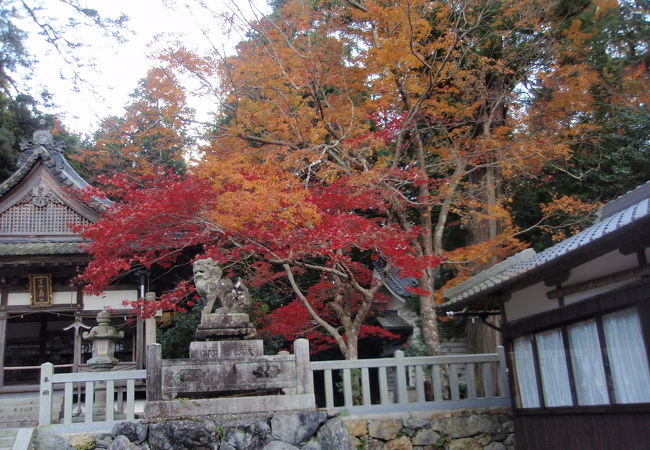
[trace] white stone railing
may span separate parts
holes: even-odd
[[[307,353],[300,358],[311,369],[312,381],[308,380],[309,369],[305,370],[305,378],[300,386],[310,386],[305,391],[315,388],[317,406],[339,411],[346,410],[351,414],[487,407],[510,405],[504,351],[500,346],[494,354],[456,355],[429,357],[405,357],[403,351],[397,351],[394,358],[309,362]],[[89,430],[94,427],[106,427],[119,420],[135,420],[135,385],[137,380],[147,380],[147,370],[129,370],[54,374],[54,365],[45,362],[41,368],[39,426],[64,427],[72,431],[75,425],[80,429]],[[63,417],[60,424],[52,425],[53,393],[56,384],[64,384]],[[101,415],[95,413],[95,391],[105,392],[105,408]],[[85,401],[81,412],[81,395],[77,391],[78,415],[73,415],[75,387],[83,387]],[[159,382],[147,387],[149,394],[162,388]],[[118,412],[114,412],[117,392]],[[122,400],[126,388],[126,405]]]
[[[55,374],[53,364],[48,363],[41,364],[39,426],[51,425],[54,390],[56,384],[64,384],[63,409],[63,418],[61,424],[68,426],[74,423],[82,423],[86,426],[94,424],[105,425],[120,420],[135,420],[135,386],[136,380],[146,380],[146,370],[131,370],[65,373]],[[73,416],[75,387],[80,385],[83,387],[84,403],[83,412],[79,411],[79,417]],[[97,391],[105,391],[105,405],[100,414],[96,414],[95,395]],[[118,404],[117,415],[115,411],[115,402],[116,392]],[[126,390],[126,401],[124,406],[123,398],[124,386]],[[77,392],[77,401],[81,402],[81,395]]]
[[[495,354],[486,354],[415,357],[405,357],[402,351],[395,352],[394,358],[329,361],[310,362],[318,406],[336,410],[346,410],[351,414],[365,414],[370,413],[503,406],[510,404],[503,347],[498,347]]]

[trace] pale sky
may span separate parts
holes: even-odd
[[[134,34],[125,33],[129,41],[121,45],[103,38],[99,32],[94,35],[87,33],[79,36],[88,46],[77,51],[82,58],[92,55],[96,61],[96,70],[85,69],[83,75],[91,85],[80,85],[80,92],[75,92],[72,81],[60,79],[60,73],[69,75],[71,70],[52,49],[38,37],[30,38],[29,47],[39,61],[32,85],[42,84],[49,89],[58,108],[52,112],[58,113],[66,127],[72,131],[83,133],[92,133],[102,118],[111,115],[120,115],[137,83],[154,63],[146,56],[167,40],[160,34],[177,36],[187,47],[206,51],[210,44],[201,30],[209,34],[212,43],[220,47],[231,48],[242,38],[234,34],[226,36],[223,26],[196,7],[188,7],[189,0],[112,0],[108,1],[88,0],[86,6],[98,9],[104,15],[117,16],[122,12],[130,16],[129,27]],[[233,3],[229,0],[207,0],[210,7],[220,11],[232,11]],[[204,114],[211,105],[199,102],[190,105]],[[246,1],[239,0],[239,5],[247,16],[253,16]],[[255,8],[268,11],[265,0],[254,0]],[[66,16],[68,11],[54,8],[50,14]],[[47,6],[58,4],[49,0]]]

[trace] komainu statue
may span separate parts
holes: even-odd
[[[223,278],[223,271],[212,258],[195,260],[193,267],[194,281],[197,292],[204,301],[206,305],[202,311],[202,315],[211,314],[225,314],[248,313],[251,302],[250,293],[239,277],[235,284],[228,278]]]

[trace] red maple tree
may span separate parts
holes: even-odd
[[[417,227],[407,232],[385,220],[390,192],[358,186],[341,179],[329,185],[320,182],[305,187],[296,179],[284,178],[281,184],[271,170],[253,172],[245,164],[231,166],[231,172],[222,181],[190,175],[182,177],[170,173],[163,176],[143,176],[138,182],[117,176],[105,181],[114,188],[105,194],[117,199],[99,222],[84,229],[83,236],[88,240],[87,249],[93,259],[79,279],[88,284],[87,290],[98,292],[127,271],[154,265],[168,267],[176,262],[185,248],[201,248],[198,257],[210,257],[222,263],[245,266],[251,282],[261,284],[283,277],[292,288],[295,299],[282,309],[270,315],[266,329],[285,336],[300,335],[316,338],[309,327],[320,333],[319,345],[336,344],[347,359],[356,359],[359,338],[368,335],[393,336],[365,324],[367,318],[382,300],[379,294],[384,282],[384,275],[398,266],[403,276],[418,276],[422,271],[439,263],[438,259],[418,257],[411,243]],[[158,309],[178,309],[189,290],[189,283],[181,283],[175,290],[162,296],[156,303],[144,306],[143,302],[132,304],[145,316]],[[286,321],[285,312],[299,313],[306,317],[305,310],[312,319],[297,327]],[[245,200],[258,198],[256,191],[264,188],[263,204],[250,205],[257,213],[252,220]],[[381,259],[383,268],[372,270],[373,261]],[[242,199],[237,207],[223,199]]]

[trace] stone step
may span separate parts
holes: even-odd
[[[0,398],[0,407],[4,406],[19,405],[34,405],[38,406],[39,402],[39,397],[10,397],[6,398],[2,397],[4,398]]]
[[[16,428],[33,427],[38,424],[39,412],[40,405],[38,397],[33,395],[10,394],[0,396],[0,430],[4,433],[10,433],[9,429]],[[62,410],[63,400],[63,396],[57,395],[53,398],[52,411],[52,420],[58,420]],[[4,447],[6,442],[1,439],[8,436],[0,434],[0,448]]]
[[[38,420],[25,420],[23,421],[0,422],[0,429],[28,428],[38,426]]]
[[[17,397],[9,397],[7,398],[0,398],[0,407],[5,406],[21,405],[26,406],[33,405],[38,406],[41,400],[37,397],[29,397],[25,398]],[[55,395],[53,398],[53,403],[59,403],[63,402],[63,395]]]
[[[0,404],[0,421],[2,421],[3,417],[10,415],[24,414],[30,416],[38,416],[40,405],[38,404],[33,405],[17,404]],[[54,401],[52,404],[52,411],[62,411],[63,401]]]
[[[11,437],[0,437],[0,448],[5,447],[12,447],[15,441],[15,436]]]
[[[29,413],[34,411],[39,412],[39,405],[23,405],[17,404],[19,405],[0,405],[0,418],[6,414],[17,413],[25,412],[23,413]]]
[[[12,428],[10,429],[0,429],[0,438],[12,437],[13,439],[17,435],[18,431],[17,429]]]

